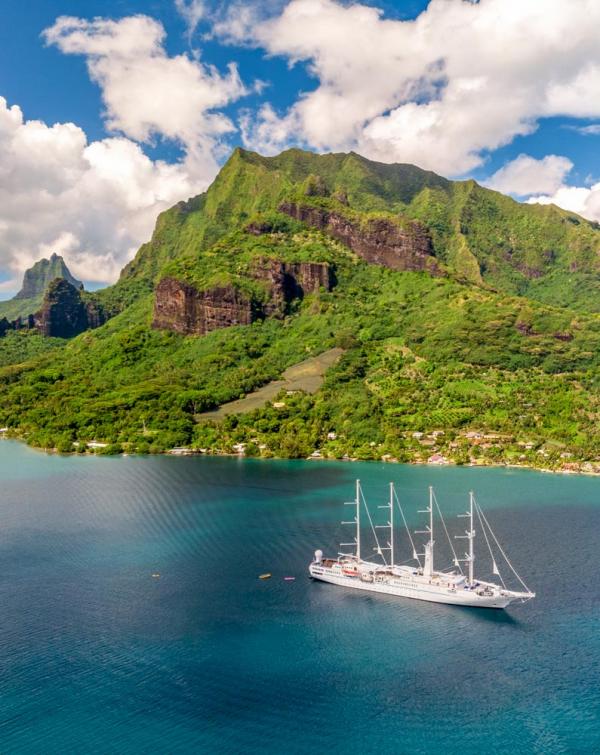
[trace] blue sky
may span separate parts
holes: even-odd
[[[0,229],[0,297],[13,294],[24,267],[53,249],[63,254],[76,273],[94,286],[111,281],[150,232],[157,213],[174,202],[205,189],[233,146],[241,144],[270,154],[294,144],[319,151],[355,150],[384,162],[412,162],[452,177],[472,177],[526,201],[553,201],[593,219],[600,219],[600,7],[591,0],[449,0],[346,3],[329,0],[297,0],[239,4],[194,0],[32,0],[3,4],[0,14],[0,94],[6,101],[0,123]]]
[[[0,93],[11,103],[19,103],[28,118],[41,119],[48,123],[73,121],[84,129],[90,140],[103,138],[107,133],[101,116],[103,108],[100,90],[89,78],[84,57],[67,57],[54,47],[46,45],[40,35],[60,16],[71,15],[90,19],[100,17],[117,19],[137,14],[149,15],[162,23],[166,32],[166,48],[170,55],[190,54],[195,46],[202,46],[202,60],[223,69],[233,59],[248,77],[272,81],[270,99],[282,107],[291,104],[297,92],[311,85],[311,79],[302,67],[289,68],[284,60],[265,57],[260,51],[226,46],[215,41],[198,39],[207,28],[204,23],[190,43],[185,23],[170,0],[151,1],[111,0],[29,0],[25,3],[12,3],[1,10],[2,24],[8,32],[0,48]],[[163,141],[153,154],[158,157],[171,157],[178,146]],[[241,105],[237,103],[230,108],[224,108],[225,112],[234,113]],[[242,104],[247,107],[260,98],[251,98]],[[232,145],[241,141],[233,137]]]

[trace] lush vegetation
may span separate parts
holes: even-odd
[[[45,354],[49,352],[55,352],[66,343],[63,339],[53,338],[47,338],[34,331],[22,330],[24,331],[8,331],[0,342],[0,367],[16,364],[20,362],[25,362],[39,355]]]
[[[8,300],[0,301],[0,319],[5,318],[10,322],[19,318],[26,318],[39,310],[42,304],[43,298],[43,293],[35,297],[20,299],[15,298]]]
[[[523,206],[471,182],[453,183],[410,166],[381,166],[354,155],[315,156],[294,150],[272,159],[237,150],[207,193],[160,215],[152,242],[145,244],[116,285],[96,295],[116,316],[98,330],[89,331],[67,343],[51,344],[40,337],[12,334],[0,342],[0,423],[25,436],[32,445],[68,451],[93,439],[109,444],[102,452],[159,452],[178,446],[225,452],[297,457],[319,452],[322,456],[426,460],[436,451],[452,461],[512,462],[555,467],[598,460],[600,328],[597,262],[600,233],[593,225],[555,208]],[[337,286],[294,303],[286,317],[215,331],[201,338],[152,330],[153,284],[165,274],[190,282],[199,289],[230,282],[259,298],[267,294],[250,273],[264,259],[328,262],[335,267]],[[341,244],[276,212],[280,200],[299,196],[323,206],[341,207],[359,221],[380,214],[421,219],[432,231],[436,253],[449,276],[393,271],[364,263]],[[330,369],[319,393],[286,395],[260,409],[216,423],[206,419],[202,412],[243,395],[280,376],[285,368],[335,345],[345,349],[341,361]]]
[[[244,226],[259,215],[272,212],[282,200],[302,194],[304,198],[339,207],[338,197],[342,196],[349,209],[361,213],[390,213],[422,221],[432,233],[436,256],[460,277],[513,294],[524,295],[549,304],[559,303],[584,312],[600,312],[600,231],[596,225],[554,206],[524,205],[500,194],[481,187],[473,181],[452,182],[410,165],[388,165],[371,162],[353,153],[320,156],[298,150],[289,150],[276,157],[268,158],[238,149],[233,154],[205,195],[179,204],[160,215],[152,240],[141,248],[134,261],[127,266],[117,287],[135,280],[155,281],[167,261],[208,248],[231,231]]]

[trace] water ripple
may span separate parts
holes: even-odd
[[[4,482],[0,504],[0,651],[0,749],[4,752],[169,753],[216,752],[265,753],[354,750],[379,753],[562,752],[592,751],[600,746],[600,619],[597,612],[600,594],[595,565],[600,544],[600,511],[597,480],[498,470],[470,470],[226,459],[120,458],[116,459],[47,457],[13,443],[0,443],[0,477]],[[465,493],[473,486],[516,562],[538,593],[535,601],[506,613],[427,604],[311,583],[305,565],[316,546],[332,552],[343,535],[341,502],[352,495],[353,477],[359,473],[372,504],[384,498],[387,480],[397,482],[413,525],[431,481],[450,516],[463,510]],[[264,570],[274,573],[270,581],[256,579]]]

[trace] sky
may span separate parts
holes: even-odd
[[[157,213],[206,189],[235,145],[273,155],[293,145],[320,152],[353,150],[381,162],[410,162],[452,178],[471,178],[525,202],[551,202],[600,222],[600,2],[596,0],[392,0],[353,2],[330,0],[266,0],[242,3],[212,0],[30,0],[0,5],[0,298],[8,298],[18,290],[23,271],[43,255],[61,253],[74,274],[92,288],[112,282],[143,241],[150,239]]]

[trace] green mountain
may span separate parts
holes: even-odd
[[[102,440],[113,450],[159,451],[181,445],[228,452],[244,444],[246,453],[294,457],[311,454],[423,460],[436,451],[457,462],[477,459],[549,466],[594,463],[600,458],[600,442],[595,431],[599,408],[598,363],[600,359],[600,228],[582,218],[552,206],[523,205],[469,181],[456,183],[409,165],[382,165],[353,154],[316,155],[292,149],[272,159],[237,149],[206,193],[161,213],[151,240],[143,246],[115,285],[96,294],[97,306],[112,317],[106,324],[48,348],[39,333],[7,332],[0,348],[0,424],[13,428],[35,445],[71,449],[73,441]],[[210,411],[280,378],[285,369],[337,347],[343,352],[317,392],[309,381],[263,406],[253,398],[243,415],[210,415]]]
[[[25,317],[38,311],[42,303],[44,294],[50,283],[57,278],[66,280],[77,289],[83,289],[83,284],[72,276],[62,256],[53,253],[49,259],[43,258],[36,262],[32,267],[25,271],[21,290],[10,300],[0,302],[0,318],[5,317],[9,320],[13,320],[19,317]]]
[[[121,275],[120,285],[137,280],[154,282],[165,262],[210,246],[230,231],[250,221],[255,215],[273,210],[295,193],[303,195],[306,182],[317,181],[311,197],[302,196],[304,202],[370,215],[397,216],[422,222],[430,230],[435,256],[455,275],[502,291],[585,311],[600,312],[600,226],[551,205],[525,205],[470,181],[453,182],[411,165],[374,163],[354,153],[319,155],[292,149],[270,159],[237,148],[206,193],[160,214],[152,240],[143,246]]]

